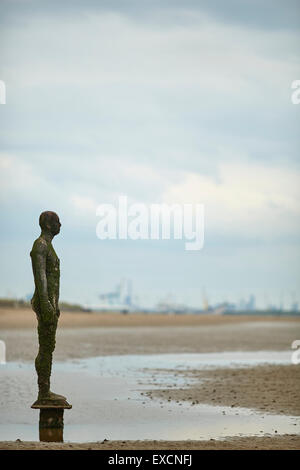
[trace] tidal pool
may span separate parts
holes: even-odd
[[[200,369],[219,367],[245,367],[262,364],[290,364],[290,352],[255,351],[257,352],[235,352],[196,354],[172,354],[107,356],[54,363],[52,375],[52,391],[66,395],[73,408],[64,412],[64,441],[83,442],[109,440],[145,439],[168,440],[205,439],[220,439],[230,436],[289,434],[300,434],[300,417],[295,417],[262,413],[244,408],[204,405],[192,406],[188,403],[167,402],[157,399],[151,400],[140,393],[155,386],[155,369],[171,369],[175,370]],[[36,375],[33,364],[12,362],[0,366],[0,440],[39,440],[38,427],[38,412],[30,408],[37,395]],[[185,378],[170,374],[159,375],[159,385],[166,384],[173,387],[187,385]]]

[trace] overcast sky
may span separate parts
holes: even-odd
[[[299,211],[299,128],[300,106],[291,104],[291,82],[300,78],[300,3],[292,0],[163,1],[60,1],[0,0],[0,79],[6,83],[6,105],[0,105],[0,125],[1,209],[2,213],[0,295],[24,297],[33,290],[33,282],[29,254],[33,241],[39,235],[38,216],[44,210],[54,210],[59,214],[62,224],[61,234],[52,242],[61,260],[61,299],[95,305],[99,294],[112,290],[122,277],[132,279],[134,293],[142,305],[152,305],[167,297],[178,303],[201,305],[203,287],[211,303],[226,300],[236,301],[253,293],[260,307],[283,300],[287,308],[294,299],[300,300],[299,275]],[[118,195],[127,195],[130,201],[144,203],[205,203],[205,244],[200,252],[186,252],[183,241],[163,241],[99,240],[96,236],[96,206],[101,203],[116,203]]]

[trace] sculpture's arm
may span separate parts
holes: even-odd
[[[48,293],[47,284],[46,267],[47,245],[40,241],[36,241],[32,251],[32,262],[34,277],[35,284],[40,302],[48,302]]]

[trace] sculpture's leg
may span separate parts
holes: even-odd
[[[39,347],[39,351],[35,361],[35,366],[38,377],[39,395],[39,399],[45,398],[49,396],[50,390],[50,379],[52,364],[52,358],[53,352],[55,348],[55,337],[57,324],[57,320],[52,324],[46,324],[39,318],[38,325]]]
[[[57,316],[52,324],[45,324],[38,316],[39,351],[35,361],[35,365],[38,378],[38,389],[39,387],[38,401],[42,400],[60,402],[66,402],[66,397],[54,393],[50,391],[50,380],[52,365],[52,358],[55,347],[55,340],[57,325]]]

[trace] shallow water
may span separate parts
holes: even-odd
[[[58,368],[60,364],[64,367],[71,367],[75,364],[79,365],[83,368],[87,368],[91,371],[98,373],[100,371],[104,373],[115,374],[122,373],[127,370],[134,370],[137,372],[146,368],[153,369],[185,369],[194,368],[203,369],[221,367],[239,367],[252,366],[262,364],[291,364],[291,351],[252,351],[233,352],[203,353],[158,354],[144,355],[133,355],[107,356],[73,360],[66,363],[57,363]]]
[[[53,391],[66,395],[73,406],[73,410],[66,410],[64,416],[65,425],[64,440],[77,442],[100,441],[104,439],[155,439],[174,440],[222,438],[229,436],[256,435],[291,434],[300,433],[300,417],[270,415],[246,409],[221,406],[200,405],[192,406],[188,403],[167,402],[157,399],[151,400],[140,393],[152,387],[155,382],[155,369],[201,369],[217,367],[246,367],[264,363],[275,364],[290,364],[290,352],[235,352],[200,354],[177,354],[109,356],[54,363],[52,377]],[[36,397],[36,377],[33,364],[16,362],[0,366],[0,440],[38,440],[38,412],[29,408]],[[174,386],[187,386],[185,378],[167,373],[165,377],[159,374],[159,385]]]

